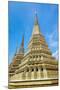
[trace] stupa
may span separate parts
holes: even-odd
[[[58,85],[58,60],[57,60],[53,57],[51,52],[50,49],[49,49],[44,37],[41,32],[40,29],[38,19],[37,13],[35,14],[35,18],[34,25],[32,35],[29,42],[28,47],[28,49],[26,53],[24,53],[24,49],[24,45],[22,44],[18,54],[16,54],[14,59],[12,63],[13,65],[11,66],[11,70],[9,71],[15,71],[12,73],[14,74],[10,76],[9,82],[9,86],[10,86],[14,88],[24,87],[37,86],[43,86],[54,85]],[[14,62],[18,61],[18,65],[16,67],[16,63]],[[14,67],[12,66],[15,65]],[[21,52],[22,50],[23,52]],[[24,43],[24,40],[23,41]]]
[[[18,67],[21,62],[22,57],[23,59],[24,53],[24,36],[23,36],[21,45],[18,51],[16,46],[16,51],[13,57],[12,63],[9,65],[9,80],[10,78],[10,77],[14,75],[16,70],[19,68],[20,67]]]

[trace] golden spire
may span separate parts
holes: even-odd
[[[24,36],[23,36],[21,45],[19,51],[20,54],[24,54]]]
[[[35,9],[35,25],[39,24],[38,23],[37,12]]]
[[[18,40],[16,40],[16,46],[15,55],[15,57],[18,52]]]
[[[35,15],[34,26],[33,30],[32,35],[36,34],[40,34],[38,22],[37,11],[35,9]]]

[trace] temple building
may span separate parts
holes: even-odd
[[[23,37],[20,49],[18,50],[14,56],[12,63],[9,65],[9,85],[15,87],[27,86],[25,87],[33,86],[38,86],[53,85],[58,85],[58,60],[57,60],[53,57],[51,52],[50,49],[49,49],[44,37],[41,32],[40,29],[39,25],[38,18],[37,14],[35,14],[35,18],[34,25],[32,33],[32,35],[29,42],[27,51],[25,53],[24,50],[24,37]]]

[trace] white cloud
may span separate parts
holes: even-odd
[[[59,55],[58,52],[58,37],[57,28],[54,26],[53,30],[54,31],[49,34],[47,33],[46,37],[47,36],[49,46],[52,52],[52,56],[56,58],[58,60]]]
[[[59,53],[57,49],[52,55],[53,56],[58,60],[59,58]]]
[[[47,33],[47,37],[50,48],[57,48],[58,46],[58,42],[57,37],[58,39],[56,30],[53,30],[55,31],[50,34]]]

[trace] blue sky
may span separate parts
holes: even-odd
[[[22,39],[23,34],[24,36],[24,48],[26,49],[28,45],[33,29],[34,25],[35,9],[36,10],[38,18],[38,19],[40,30],[43,36],[45,37],[46,41],[47,42],[50,49],[54,57],[55,56],[57,59],[58,57],[58,5],[54,4],[43,4],[33,3],[21,2],[9,1],[8,4],[8,26],[9,42],[9,50],[8,48],[9,52],[9,63],[11,62],[14,54],[16,50],[16,47],[19,49]]]

